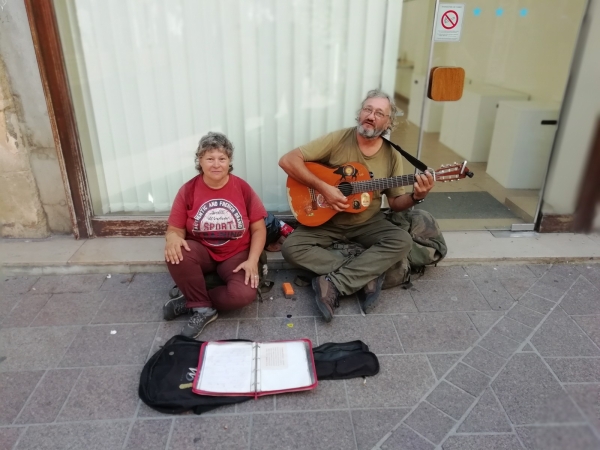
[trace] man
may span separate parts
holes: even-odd
[[[327,203],[338,213],[325,223],[316,227],[299,226],[284,242],[282,252],[286,261],[311,271],[319,275],[312,283],[318,308],[327,322],[331,321],[340,295],[348,295],[357,292],[362,310],[366,313],[372,309],[378,299],[386,270],[407,256],[412,246],[412,238],[408,233],[385,219],[385,215],[381,211],[381,194],[385,193],[392,211],[403,211],[423,201],[435,182],[429,173],[417,175],[412,194],[406,194],[402,187],[372,193],[372,200],[367,209],[359,213],[344,212],[349,206],[347,199],[338,188],[325,183],[308,170],[304,163],[314,161],[333,166],[339,166],[351,162],[358,162],[366,166],[376,179],[404,175],[401,155],[381,138],[382,134],[394,128],[397,109],[392,99],[381,90],[371,90],[363,102],[356,118],[358,126],[333,132],[289,152],[280,159],[279,165],[290,177],[322,194]],[[348,258],[327,249],[338,240],[356,242],[367,249],[357,257]]]

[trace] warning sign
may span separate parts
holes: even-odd
[[[439,42],[456,42],[460,41],[461,32],[464,13],[464,4],[440,3],[439,5],[435,27],[434,41]]]

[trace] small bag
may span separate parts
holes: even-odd
[[[315,362],[318,380],[335,380],[369,376],[375,376],[379,371],[380,367],[376,355],[369,351],[368,346],[359,340],[343,343],[326,343],[312,349]]]

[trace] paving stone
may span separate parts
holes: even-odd
[[[532,352],[534,351],[533,347],[529,344],[527,344],[523,347],[522,351],[525,352]]]
[[[90,293],[69,293],[53,294],[50,299],[40,311],[31,326],[81,325],[89,324],[92,319],[100,307],[106,294],[101,292],[94,292]]]
[[[45,327],[32,329],[27,328],[18,328],[0,329],[0,354],[6,358],[0,364],[0,372],[24,370],[43,370],[56,367],[59,361],[80,329],[80,327]]]
[[[33,276],[26,276],[14,277],[0,276],[0,292],[2,292],[2,295],[8,296],[12,296],[25,293],[29,291],[39,279],[39,277]]]
[[[468,275],[473,278],[534,278],[537,276],[525,265],[470,265],[464,267]]]
[[[206,326],[199,338],[200,340],[207,341],[237,339],[238,324],[238,320],[222,320],[220,318]],[[185,322],[181,321],[160,322],[150,353],[152,355],[171,338],[176,335],[180,334]]]
[[[468,275],[464,268],[460,266],[440,266],[436,267],[427,267],[423,275],[417,279],[417,281],[424,280],[436,280],[459,279],[467,279]]]
[[[600,347],[600,314],[595,316],[586,316],[588,317],[581,316],[571,317],[580,327],[592,340],[596,345]]]
[[[462,355],[462,353],[448,353],[446,354],[428,354],[427,357],[428,358],[436,377],[439,379],[443,377],[444,375],[450,368]]]
[[[392,434],[381,447],[384,450],[392,449],[421,450],[433,450],[435,446],[424,439],[412,430],[407,427],[402,425],[392,433]]]
[[[448,280],[446,281],[422,281],[412,287],[409,291],[414,300],[417,307],[420,312],[459,311],[466,311],[489,310],[490,307],[472,281],[468,280]]]
[[[165,450],[173,419],[157,420],[139,420],[135,422],[128,438],[125,449],[136,450],[140,449],[149,450]]]
[[[510,310],[507,314],[507,316],[531,328],[535,328],[543,319],[544,315],[524,307],[519,304]]]
[[[249,440],[250,416],[217,416],[186,418],[176,418],[175,421],[168,450],[206,449],[229,449],[233,450],[242,449],[247,450],[249,447]]]
[[[501,357],[478,346],[476,346],[466,355],[462,362],[482,372],[491,377],[495,376],[506,361],[506,359]]]
[[[516,431],[527,450],[595,450],[600,448],[600,443],[595,437],[589,427],[585,426],[566,426],[538,427],[533,426],[529,427],[517,427]]]
[[[12,424],[25,404],[31,394],[32,386],[36,385],[43,375],[44,371],[25,371],[21,372],[10,372],[0,373],[0,424],[6,425]]]
[[[457,430],[458,433],[481,433],[486,432],[490,433],[497,432],[511,432],[512,428],[500,404],[493,394],[490,388],[487,388],[475,406]]]
[[[166,300],[168,297],[168,293],[172,287],[176,284],[168,272],[162,272],[160,273],[136,273],[131,281],[129,285],[129,289],[146,291],[151,290],[156,290],[158,294],[162,294],[162,297]]]
[[[370,312],[369,315],[378,314],[390,314],[413,313],[419,312],[412,297],[408,290],[406,290],[400,287],[393,288],[382,291],[377,302]],[[360,313],[360,308],[356,302],[359,315]],[[418,285],[418,281],[415,283]]]
[[[538,296],[533,294],[527,293],[519,300],[519,305],[535,311],[544,315],[550,312],[556,305],[556,303],[549,301]]]
[[[125,291],[116,291],[106,294],[106,297],[92,321],[93,324],[133,323],[148,322],[160,322],[163,320],[162,313],[162,306],[168,298],[156,291],[143,290],[127,290]]]
[[[576,281],[571,289],[567,293],[561,302],[561,307],[568,315],[583,315],[600,314],[600,289],[599,289],[584,278],[581,278]]]
[[[522,353],[514,355],[491,385],[513,424],[518,425],[531,424],[576,422],[583,420],[574,404],[541,360],[536,354]]]
[[[515,300],[519,300],[531,287],[537,280],[534,278],[500,278],[499,280],[502,285],[506,290],[513,298]]]
[[[67,449],[104,450],[121,450],[130,426],[130,421],[120,421],[118,422],[87,422],[29,426],[20,440],[16,450],[63,450]]]
[[[500,279],[477,279],[472,280],[489,305],[492,310],[504,311],[509,309],[515,301],[513,297],[504,287]]]
[[[492,330],[489,334],[484,337],[479,343],[479,345],[487,350],[497,354],[503,357],[508,358],[515,352],[519,345],[519,342],[513,340]]]
[[[404,423],[435,444],[439,444],[454,425],[456,421],[441,412],[437,409],[426,402],[421,402],[417,408],[405,419]]]
[[[332,450],[336,449],[345,450],[355,447],[355,442],[350,412],[331,412],[327,412],[264,414],[254,416],[252,426],[252,441],[249,449],[260,450],[278,450],[285,446],[298,450],[311,450],[315,449]],[[223,445],[222,448],[233,449],[237,447]],[[239,446],[245,450],[249,446]],[[235,418],[236,422],[241,419]],[[216,448],[214,446],[205,448]]]
[[[49,300],[52,294],[34,294],[28,293],[21,296],[18,302],[15,306],[3,319],[1,325],[3,328],[18,327],[24,327],[29,326],[39,312]]]
[[[537,277],[541,277],[551,268],[551,264],[537,264],[535,265],[527,265],[528,269]]]
[[[600,289],[600,268],[598,264],[593,265],[595,266],[590,266],[590,269],[586,271],[586,272],[582,274],[585,278],[597,288]]]
[[[487,312],[471,312],[467,313],[480,335],[485,334],[498,319],[503,316],[503,312],[492,311]]]
[[[276,398],[272,395],[262,397],[234,405],[230,406],[235,406],[235,410],[230,411],[232,414],[234,411],[238,414],[243,413],[266,412],[270,412],[275,411]],[[224,412],[222,406],[211,411],[212,413],[217,414],[221,414]],[[312,392],[311,390],[306,392]]]
[[[284,394],[278,394],[276,397],[276,411],[314,410],[319,409],[343,409],[347,407],[347,403],[346,392],[344,382],[337,380],[325,380],[319,382],[318,387],[314,390]]]
[[[442,381],[432,392],[426,399],[430,403],[445,413],[457,420],[461,418],[464,413],[471,405],[475,401],[475,397],[451,385],[444,381]]]
[[[452,312],[450,313],[424,313],[411,315],[405,314],[396,316],[394,321],[405,352],[409,353],[420,352],[444,352],[463,351],[472,345],[479,337],[474,326],[465,313]]]
[[[553,264],[551,268],[548,270],[548,274],[559,275],[572,281],[574,281],[581,275],[585,275],[586,273],[591,271],[591,269],[587,269],[588,266],[585,264]]]
[[[489,383],[490,378],[483,374],[461,363],[460,363],[446,376],[446,380],[459,387],[465,391],[475,396],[479,396],[479,394],[485,390]]]
[[[487,435],[483,436],[452,436],[447,439],[442,446],[442,450],[479,450],[483,449],[488,450],[522,450],[522,447],[517,437],[513,435]]]
[[[397,409],[353,410],[351,413],[357,444],[357,450],[370,450],[381,438],[398,424],[410,410],[409,408],[401,408]]]
[[[546,361],[561,382],[569,383],[576,382],[600,382],[600,358],[546,358]]]
[[[378,357],[380,364],[380,372],[376,376],[367,378],[366,384],[363,384],[363,379],[346,379],[347,392],[350,408],[406,407],[412,407],[430,388],[436,382],[424,355],[391,355]]]
[[[255,301],[254,302],[242,308],[236,310],[228,311],[222,311],[218,314],[220,319],[227,319],[250,318],[257,318],[259,309],[259,302]],[[266,302],[271,300],[265,300]]]
[[[20,424],[49,423],[54,421],[58,415],[71,390],[75,384],[81,372],[81,369],[57,369],[53,370],[48,370],[31,395],[27,403],[20,414],[16,422]]]
[[[542,356],[600,356],[600,350],[566,313],[562,309],[557,308],[549,315],[547,319],[530,340]]]
[[[556,274],[545,273],[530,289],[528,293],[534,294],[549,300],[556,302],[561,298],[572,285],[573,281]]]
[[[533,329],[519,322],[508,317],[503,317],[494,327],[494,331],[520,342],[526,339],[533,331]]]
[[[25,429],[25,427],[8,427],[6,428],[0,428],[0,448],[9,450],[12,449]]]
[[[398,354],[403,353],[402,346],[395,329],[392,317],[379,315],[369,315],[365,317],[359,316],[355,316],[335,317],[331,323],[326,323],[317,319],[317,333],[320,344],[328,342],[345,342],[359,339],[368,345],[370,350],[377,355],[388,354]]]
[[[88,326],[82,328],[60,361],[59,367],[80,367],[125,364],[143,364],[146,360],[155,335],[158,324],[149,324],[114,325]]]
[[[129,285],[135,275],[130,273],[120,274],[116,274],[111,274],[110,278],[105,277],[103,282],[100,288],[101,291],[107,291],[124,290],[129,288]]]
[[[600,384],[584,384],[580,385],[569,385],[565,386],[566,391],[580,408],[592,426],[595,427],[597,433],[600,433]]]
[[[239,320],[238,339],[247,339],[255,341],[267,341],[306,338],[312,340],[313,346],[317,345],[317,337],[315,323],[315,319],[311,317],[300,317],[296,318],[292,317],[293,328],[287,327],[288,322],[286,318],[259,319],[243,319]]]
[[[138,403],[137,389],[139,384],[139,377],[142,366],[118,366],[114,367],[85,368],[79,378],[57,419],[57,422],[69,421],[117,419],[134,417]]]
[[[97,274],[79,274],[77,275],[43,276],[38,279],[38,280],[32,288],[36,290],[37,293],[61,293],[92,292],[98,290],[104,281],[105,275]]]

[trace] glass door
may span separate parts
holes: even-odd
[[[437,0],[404,0],[403,7],[395,91],[397,101],[405,112],[405,121],[395,132],[394,139],[432,167],[465,160],[475,178],[453,183],[438,183],[422,206],[437,218],[443,230],[488,230],[509,229],[532,230],[539,204],[540,192],[544,183],[574,49],[587,0],[560,1],[500,0],[466,0],[460,3],[441,2]],[[464,91],[461,100],[450,102],[435,102],[427,98],[428,75],[433,67],[462,67],[465,71]]]

